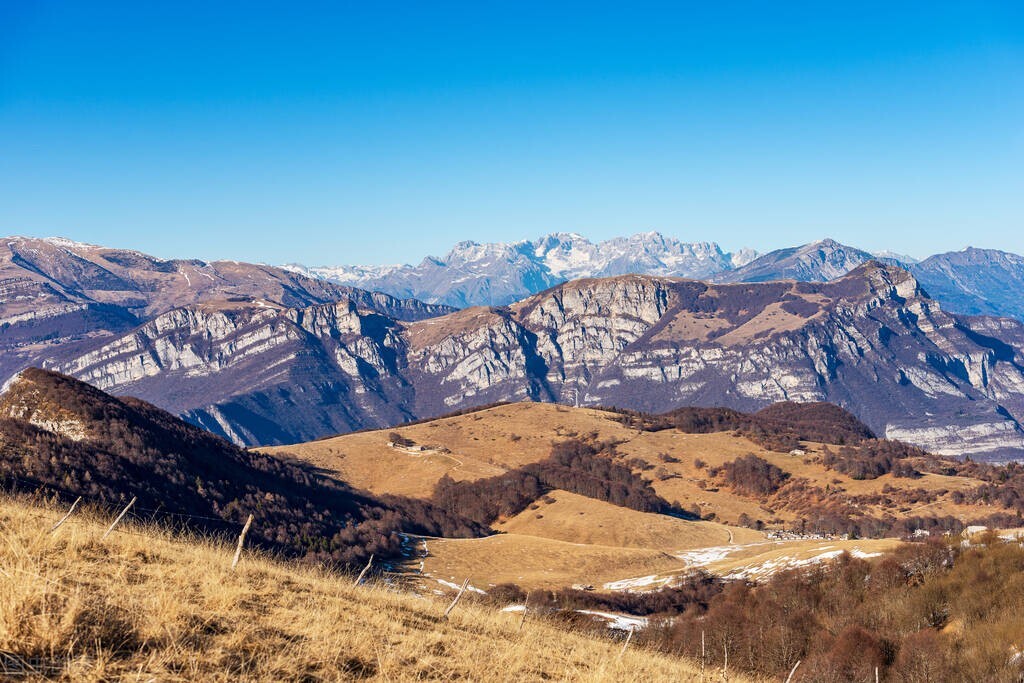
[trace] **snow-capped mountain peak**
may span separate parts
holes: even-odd
[[[468,240],[457,243],[443,258],[427,257],[417,266],[337,266],[309,268],[293,264],[285,267],[291,270],[349,285],[459,306],[478,305],[503,305],[565,281],[585,277],[604,277],[634,273],[701,278],[736,267],[737,262],[746,263],[757,255],[755,251],[744,250],[728,255],[714,242],[684,242],[654,231],[594,243],[579,233],[555,232],[532,241],[485,243]]]

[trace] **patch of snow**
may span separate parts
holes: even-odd
[[[603,588],[607,590],[618,591],[631,591],[640,592],[635,589],[662,587],[671,579],[654,575],[648,576],[626,579],[604,583]]]
[[[724,576],[723,578],[737,580],[741,579],[746,580],[767,577],[782,571],[819,564],[825,561],[837,558],[845,552],[841,549],[829,550],[829,545],[821,549],[826,551],[810,557],[801,559],[793,557],[785,556],[765,561],[761,563],[740,568]],[[880,556],[882,553],[871,553],[855,548],[847,552],[852,556],[859,559],[863,559]]]
[[[462,585],[441,579],[434,579],[439,583],[447,587],[456,590],[460,590]],[[480,589],[475,587],[470,584],[467,584],[467,590],[483,595],[486,595],[486,591]]]
[[[733,546],[715,546],[680,552],[675,553],[674,556],[686,563],[688,566],[697,567],[701,567],[726,558],[731,554],[739,550],[745,546],[735,545]]]
[[[648,619],[644,617],[639,617],[630,615],[592,610],[576,610],[577,613],[593,616],[602,619],[606,621],[608,628],[626,631],[645,628],[648,624]]]
[[[42,241],[51,245],[66,249],[84,249],[95,248],[99,245],[75,241],[61,237],[49,237],[45,238],[42,238]]]

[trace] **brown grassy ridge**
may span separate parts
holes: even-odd
[[[958,499],[985,483],[964,471],[959,477],[922,470],[922,475],[913,479],[899,478],[890,473],[870,479],[857,479],[824,465],[829,453],[841,447],[808,441],[802,443],[803,456],[772,451],[735,432],[687,433],[674,428],[648,432],[622,424],[622,415],[604,410],[535,403],[514,403],[391,429],[339,436],[310,443],[260,449],[273,455],[294,457],[322,469],[353,486],[379,494],[389,493],[429,499],[438,480],[445,475],[459,481],[475,481],[548,458],[553,444],[577,438],[614,442],[626,461],[645,461],[648,468],[641,473],[661,497],[715,516],[715,521],[737,526],[744,517],[764,521],[769,528],[796,528],[820,518],[826,501],[874,517],[956,517],[967,521],[983,519],[1001,508]],[[744,494],[721,485],[709,472],[751,453],[788,473],[790,486],[771,498]],[[393,431],[423,446],[436,448],[413,454],[386,446]],[[858,453],[863,445],[852,446]]]
[[[451,680],[646,680],[698,681],[699,669],[689,661],[630,647],[620,658],[621,644],[531,620],[520,632],[518,616],[471,603],[460,604],[448,621],[440,617],[448,600],[400,592],[383,585],[353,586],[352,578],[247,552],[235,573],[230,570],[231,549],[199,538],[180,538],[160,530],[128,525],[115,531],[105,542],[100,539],[110,520],[83,510],[52,534],[48,531],[63,511],[4,498],[0,504],[0,665],[20,680],[119,681]]]

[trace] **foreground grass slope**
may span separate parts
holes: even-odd
[[[518,616],[470,603],[460,604],[449,621],[441,618],[447,601],[394,591],[382,586],[353,587],[351,578],[246,554],[235,572],[230,571],[231,549],[194,539],[181,539],[150,529],[127,526],[100,540],[108,521],[79,512],[54,533],[48,532],[62,511],[26,505],[4,497],[0,503],[0,665],[20,680],[127,681],[269,681],[462,679],[477,680],[700,681],[699,670],[688,661],[631,648],[620,656],[621,644],[531,621],[520,632]]]

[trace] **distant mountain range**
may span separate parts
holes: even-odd
[[[481,244],[471,241],[459,242],[444,258],[426,257],[419,265],[308,267],[292,264],[281,267],[309,276],[376,291],[405,293],[400,296],[463,308],[475,305],[505,305],[563,282],[584,277],[609,277],[633,273],[663,276],[703,278],[744,265],[757,256],[751,249],[725,254],[717,244],[710,242],[688,243],[653,232],[594,243],[576,233],[554,233],[533,241]]]
[[[749,262],[709,245],[651,253],[651,267],[720,269],[700,281],[657,275],[578,278],[504,306],[453,308],[368,291],[267,266],[230,262],[166,261],[139,253],[56,240],[0,239],[0,381],[31,364],[61,371],[115,394],[138,396],[241,445],[280,444],[433,416],[494,401],[528,400],[616,406],[659,412],[690,404],[755,410],[777,401],[829,401],[848,409],[879,435],[906,440],[939,453],[983,457],[1024,457],[1024,324],[984,313],[1021,314],[1012,292],[1020,290],[1021,258],[979,249],[937,256],[913,265],[887,256],[885,264],[865,252],[829,241],[765,254]],[[598,258],[577,258],[563,240],[547,250],[546,263],[560,259],[559,274],[583,274]],[[603,265],[615,269],[634,257],[621,254]],[[641,241],[649,246],[659,242],[648,234]],[[918,272],[945,286],[928,285]],[[957,308],[978,316],[950,314]]]
[[[426,257],[419,265],[308,267],[292,264],[282,268],[340,284],[461,308],[476,305],[505,305],[563,282],[579,278],[610,277],[629,273],[702,279],[720,282],[761,282],[785,279],[804,281],[830,281],[873,259],[902,267],[913,273],[926,290],[950,312],[1014,317],[1024,320],[1024,257],[1007,252],[969,248],[963,251],[938,254],[921,261],[887,252],[874,254],[827,239],[803,246],[786,248],[759,255],[749,248],[727,254],[715,242],[685,242],[653,232],[594,243],[577,234],[556,233],[533,241],[481,244],[474,242],[460,242],[444,258]]]

